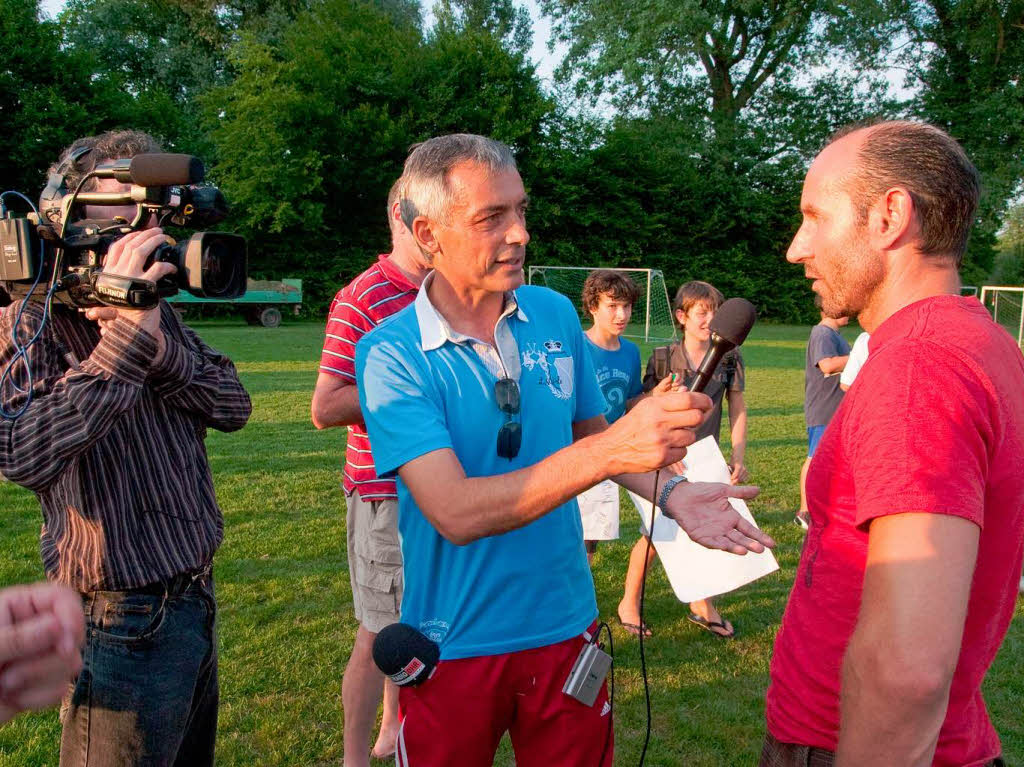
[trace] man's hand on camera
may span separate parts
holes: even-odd
[[[139,278],[156,281],[176,271],[176,267],[169,263],[156,262],[144,269],[146,262],[156,249],[170,240],[159,227],[129,233],[111,245],[104,260],[103,268],[106,272],[132,278]],[[103,306],[86,309],[86,318],[99,322],[101,335],[117,317],[121,317],[137,325],[156,339],[158,349],[153,364],[159,362],[163,355],[165,343],[160,327],[160,311],[158,305],[148,309],[128,309]]]
[[[674,519],[693,541],[707,548],[720,549],[737,554],[745,554],[749,551],[760,552],[766,547],[775,547],[774,540],[745,519],[733,508],[728,499],[733,498],[748,500],[758,496],[759,488],[752,486],[735,486],[719,483],[698,483],[680,482],[671,492],[667,500],[667,508],[662,510],[665,515]]]
[[[642,473],[666,466],[682,459],[686,452],[685,448],[695,441],[694,429],[702,423],[712,404],[706,394],[681,392],[666,392],[662,396],[645,398],[602,433],[601,438],[607,443],[603,453],[610,462],[611,474]]]

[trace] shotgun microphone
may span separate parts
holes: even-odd
[[[94,175],[99,178],[113,178],[123,183],[129,183],[144,187],[157,187],[194,184],[203,182],[205,175],[205,169],[201,160],[194,156],[182,154],[145,153],[136,155],[129,159],[120,159],[100,164],[95,168]]]

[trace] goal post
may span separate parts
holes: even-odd
[[[981,286],[980,301],[992,315],[995,322],[1005,328],[1017,341],[1019,346],[1024,347],[1024,287],[1018,286]]]
[[[658,342],[673,341],[678,337],[663,272],[657,269],[600,267],[596,266],[576,266],[532,265],[528,268],[527,283],[547,287],[568,297],[576,308],[582,324],[586,326],[591,318],[582,305],[582,289],[588,274],[598,270],[619,272],[629,277],[638,288],[639,297],[633,309],[632,318],[623,335],[646,342]]]

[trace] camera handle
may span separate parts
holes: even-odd
[[[97,299],[105,305],[123,308],[136,309],[148,309],[157,305],[162,293],[156,282],[140,278],[135,278],[104,272],[95,272],[92,278],[92,288]]]

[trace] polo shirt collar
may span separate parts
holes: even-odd
[[[380,254],[378,260],[378,267],[385,278],[389,281],[402,292],[417,291],[417,286],[411,282],[409,278],[396,266],[390,261],[390,254]]]
[[[467,341],[469,337],[454,330],[431,302],[428,295],[428,290],[435,274],[432,270],[426,277],[414,301],[414,305],[421,337],[421,346],[426,351],[439,348],[447,341],[458,344]],[[505,302],[504,307],[498,321],[498,325],[514,314],[520,321],[529,322],[528,318],[518,301],[514,291],[508,291],[504,294]]]

